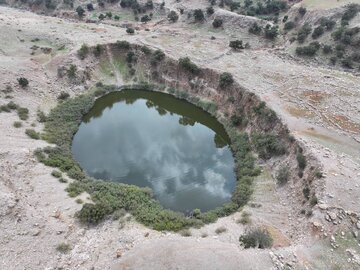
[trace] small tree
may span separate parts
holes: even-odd
[[[82,18],[85,14],[85,10],[80,6],[79,5],[76,9],[76,11],[79,17]]]
[[[174,11],[170,11],[170,12],[167,17],[168,17],[168,18],[171,22],[175,23],[179,18],[178,14]]]
[[[205,17],[203,11],[200,9],[195,9],[194,12],[194,17],[196,21],[201,22],[205,19]]]
[[[24,88],[28,86],[29,82],[26,78],[22,77],[21,77],[17,79],[18,82],[21,87]]]
[[[233,84],[234,80],[232,74],[228,73],[229,72],[225,72],[220,75],[219,86],[222,88],[224,88],[228,87]]]
[[[98,20],[103,20],[107,17],[105,15],[101,13],[98,18],[100,19]]]
[[[219,18],[215,18],[212,24],[214,28],[218,28],[222,26],[223,22],[223,20]]]
[[[321,26],[319,26],[315,28],[312,34],[312,38],[315,39],[316,39],[322,35],[323,35],[324,31],[324,28]]]

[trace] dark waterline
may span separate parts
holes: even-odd
[[[97,100],[93,108],[85,117],[73,139],[72,152],[74,157],[88,174],[98,179],[104,179],[153,189],[155,196],[165,208],[183,212],[187,212],[197,208],[206,211],[217,207],[230,200],[233,191],[235,187],[234,161],[229,146],[229,138],[223,126],[212,116],[196,106],[167,94],[156,92],[133,90],[124,90],[120,92],[113,92]]]

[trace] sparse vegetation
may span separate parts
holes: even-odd
[[[237,222],[244,225],[249,224],[251,223],[251,219],[250,218],[251,214],[249,212],[243,211],[241,215],[241,217]]]
[[[228,73],[229,72],[225,72],[220,75],[219,86],[222,88],[226,88],[230,86],[234,83],[234,80],[232,74]]]
[[[22,127],[22,122],[18,121],[15,121],[13,124],[13,125],[15,128],[19,128]]]
[[[244,235],[240,236],[239,241],[243,244],[245,248],[258,248],[262,249],[269,248],[273,245],[273,240],[271,236],[267,230],[259,228],[257,228],[249,231],[244,234]]]
[[[195,64],[187,57],[183,58],[180,58],[179,61],[179,66],[186,70],[192,74],[196,75],[200,73],[200,68]]]
[[[279,185],[285,185],[289,180],[290,174],[289,167],[287,166],[283,166],[278,170],[276,178]]]
[[[40,139],[40,134],[33,129],[26,129],[25,133],[31,138],[36,140]]]
[[[54,170],[53,170],[51,174],[53,176],[56,178],[61,178],[62,177],[62,173],[60,171]]]
[[[59,243],[61,244],[57,245],[56,250],[61,253],[64,253],[65,254],[70,252],[72,248],[71,247],[69,244],[65,243]]]
[[[83,60],[84,59],[86,58],[89,52],[89,46],[88,48],[87,44],[83,44],[79,50],[78,49],[78,54],[79,58]]]
[[[222,227],[218,227],[215,231],[216,234],[221,234],[227,231],[227,229],[225,227],[221,226]]]
[[[28,86],[29,85],[29,81],[25,78],[23,77],[21,77],[17,79],[18,82],[21,87],[24,88]]]
[[[28,117],[29,110],[27,108],[19,107],[18,106],[17,111],[18,115],[21,121],[22,120],[24,121],[27,120],[29,116]]]
[[[241,40],[233,40],[235,41],[230,41],[229,46],[231,48],[235,50],[244,49],[243,41]]]
[[[174,23],[178,21],[179,17],[176,11],[170,11],[170,12],[167,17],[168,17],[169,20]]]
[[[271,134],[267,134],[253,133],[251,138],[254,145],[258,153],[260,158],[266,159],[270,159],[271,157],[276,156],[282,155],[286,153],[286,149],[282,142],[280,141],[276,135]]]
[[[215,18],[212,24],[214,28],[218,28],[222,26],[223,22],[223,20],[219,18]]]

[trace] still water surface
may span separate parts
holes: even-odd
[[[89,175],[99,179],[104,179],[153,189],[154,195],[164,207],[185,213],[193,209],[198,208],[204,211],[212,209],[230,200],[235,185],[234,162],[229,146],[229,139],[222,125],[211,115],[199,108],[185,101],[177,99],[170,95],[156,92],[132,90],[124,90],[120,92],[113,92],[97,100],[93,108],[85,117],[73,139],[72,152],[74,157]]]

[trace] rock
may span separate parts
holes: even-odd
[[[358,231],[353,230],[352,233],[354,237],[354,238],[358,238]]]
[[[319,204],[318,207],[322,210],[326,210],[328,207],[328,205],[326,204]]]
[[[123,255],[122,254],[121,250],[118,249],[116,252],[116,257],[119,258]]]
[[[330,213],[329,214],[329,218],[330,216],[331,220],[335,220],[337,217],[336,213],[332,213],[334,212]]]
[[[360,222],[359,220],[356,224],[357,229],[360,229]]]

